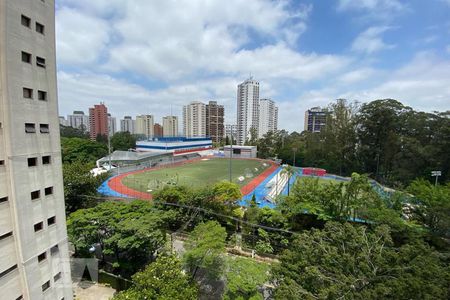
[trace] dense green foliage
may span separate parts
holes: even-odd
[[[62,137],[71,138],[76,137],[81,138],[85,138],[85,139],[89,138],[89,133],[85,131],[87,130],[75,128],[68,126],[60,125],[60,136]]]
[[[94,165],[97,160],[107,155],[108,151],[106,145],[88,139],[76,137],[70,138],[61,137],[61,146],[63,163],[71,163],[76,161],[80,161],[89,164]]]
[[[80,161],[74,161],[76,162],[63,164],[64,191],[66,210],[67,214],[82,208],[86,208],[94,206],[97,202],[96,198],[98,186],[106,179],[107,174],[94,177],[90,172],[91,167],[90,165]]]
[[[206,277],[211,278],[218,278],[222,275],[224,266],[224,260],[223,255],[225,252],[225,240],[227,235],[225,230],[220,224],[215,221],[211,221],[204,223],[197,225],[190,235],[185,245],[186,251],[183,257],[184,262],[186,267],[191,274],[193,278],[196,278],[197,273],[200,269],[205,272]]]
[[[295,151],[297,166],[308,166],[324,168],[330,173],[348,176],[353,172],[368,174],[373,178],[385,184],[404,187],[417,177],[422,177],[430,179],[430,170],[442,170],[441,182],[446,182],[450,177],[450,157],[447,152],[450,147],[450,112],[436,113],[417,112],[395,100],[391,99],[378,100],[360,105],[356,103],[349,103],[345,100],[340,99],[328,106],[327,124],[320,133],[304,132],[300,134],[296,132],[289,134],[284,131],[270,132],[254,143],[258,146],[258,156],[262,158],[275,157],[281,158],[284,163],[292,164]]]
[[[126,151],[130,149],[134,149],[136,146],[136,137],[131,134],[128,132],[117,132],[112,136],[110,141],[112,149],[112,151],[119,150]]]
[[[313,230],[299,235],[281,257],[281,264],[274,268],[274,277],[278,282],[275,294],[275,299],[418,299],[447,299],[449,295],[450,272],[441,261],[438,254],[429,247],[419,241],[396,248],[394,248],[387,226],[381,226],[370,232],[365,226],[353,226],[347,223],[343,224],[328,222],[323,230]]]
[[[116,295],[113,300],[126,300],[136,299],[159,300],[191,300],[198,299],[198,289],[196,285],[184,272],[181,263],[177,257],[172,255],[168,255],[166,256],[161,256],[154,262],[148,265],[143,271],[139,272],[132,276],[132,280],[134,284],[131,288]]]
[[[113,268],[121,273],[131,275],[152,259],[154,252],[165,244],[166,240],[166,226],[171,223],[171,219],[175,217],[173,213],[156,210],[150,203],[143,201],[135,201],[129,204],[114,202],[108,202],[102,203],[93,208],[85,209],[81,209],[71,214],[67,221],[69,239],[73,244],[76,251],[76,255],[83,256],[90,256],[89,249],[94,245],[98,245],[101,249],[103,261],[108,256],[109,261],[113,261]]]
[[[228,300],[236,299],[247,300],[247,299],[256,300],[263,299],[262,295],[258,292],[258,287],[261,287],[265,283],[269,281],[269,275],[270,265],[263,263],[259,263],[251,259],[236,257],[228,257],[227,261],[226,280],[226,290],[223,299]]]

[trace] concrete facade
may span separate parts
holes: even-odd
[[[165,116],[167,117],[163,117],[163,136],[166,137],[171,137],[178,136],[178,118],[175,116]]]
[[[56,78],[55,37],[55,0],[36,1],[26,0],[0,0],[0,254],[0,299],[30,299],[34,300],[47,299],[72,299],[72,291],[67,240],[61,159]]]
[[[249,78],[242,83],[238,85],[237,94],[237,144],[242,145],[250,138],[251,129],[255,130],[258,135],[259,117],[259,82]]]
[[[305,112],[304,129],[305,131],[314,132],[319,132],[325,127],[326,123],[327,115],[327,111],[318,107],[313,107]]]
[[[133,120],[131,116],[125,116],[123,120],[122,118],[120,121],[120,131],[123,132],[129,132],[130,134],[134,134],[135,132],[135,120]]]
[[[96,140],[97,136],[100,135],[107,136],[109,132],[109,127],[107,107],[102,103],[98,104],[100,105],[95,105],[91,108],[89,108],[89,116],[90,132],[89,130],[91,140]]]
[[[184,136],[189,137],[206,137],[206,105],[201,102],[195,101],[187,105],[183,106],[183,130]]]
[[[260,99],[259,112],[259,120],[258,137],[261,138],[270,131],[276,131],[278,126],[278,108],[273,100],[269,99]]]
[[[85,115],[83,111],[74,111],[72,115],[68,115],[67,118],[68,126],[70,126],[74,128],[82,129],[86,132],[89,132],[90,128],[89,123],[89,116]]]
[[[150,138],[154,136],[154,119],[153,115],[138,115],[140,116],[136,116],[135,129],[135,133],[137,134],[144,135],[148,138]]]
[[[216,101],[210,101],[206,106],[206,135],[211,138],[213,142],[218,143],[222,142],[224,135],[224,105],[218,105]]]

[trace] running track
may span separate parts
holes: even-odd
[[[136,171],[128,172],[119,175],[112,178],[108,181],[108,187],[112,190],[125,195],[131,198],[146,199],[151,200],[153,196],[149,193],[143,192],[135,190],[126,186],[122,183],[122,179],[127,176],[132,174],[136,174],[153,170],[175,167],[189,163],[192,163],[205,158],[206,157],[202,157],[176,163],[171,165],[145,169]],[[249,194],[271,174],[279,167],[276,164],[270,161],[260,160],[270,164],[271,166],[252,180],[247,184],[241,188],[241,192],[244,196]]]

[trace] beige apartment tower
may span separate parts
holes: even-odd
[[[178,118],[175,116],[167,116],[163,117],[163,136],[166,137],[173,137],[178,136]]]
[[[194,137],[206,137],[206,106],[203,102],[194,101],[189,104],[183,107],[183,132],[185,136],[189,138]]]
[[[55,46],[55,0],[0,0],[0,285],[0,299],[63,300],[72,299],[71,281],[66,228],[59,129],[56,77]]]
[[[152,138],[154,135],[154,119],[153,115],[138,115],[137,117],[136,115],[135,128],[135,133],[137,134],[144,135],[148,138]]]

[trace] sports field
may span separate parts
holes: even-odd
[[[224,180],[229,180],[229,159],[212,158],[197,161],[178,166],[159,169],[150,170],[143,172],[128,175],[122,179],[122,183],[126,186],[135,190],[143,192],[153,192],[167,185],[183,185],[191,187],[203,187]],[[270,166],[269,164],[256,160],[250,160],[232,159],[232,180],[240,186],[244,186]],[[241,175],[245,179],[242,181],[238,180]]]

